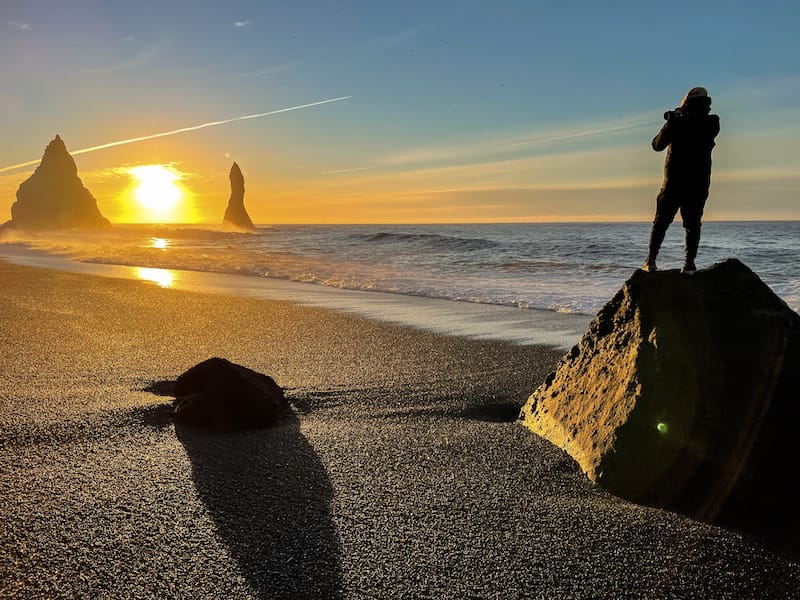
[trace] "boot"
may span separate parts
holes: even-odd
[[[648,255],[641,269],[648,272],[653,272],[657,271],[656,260],[661,245],[665,236],[666,230],[659,228],[654,224],[651,230],[648,249]]]
[[[694,274],[697,270],[694,262],[697,254],[700,240],[700,229],[685,229],[685,261],[681,273]]]

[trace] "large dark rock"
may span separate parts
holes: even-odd
[[[556,370],[532,395],[519,416],[528,428],[564,449],[577,461],[587,476],[612,492],[633,501],[666,508],[703,520],[734,527],[771,541],[796,554],[800,548],[800,515],[796,512],[800,497],[793,473],[796,425],[800,420],[800,318],[739,260],[728,260],[691,276],[672,271],[648,273],[638,270],[599,313],[581,340],[560,362]]]
[[[224,225],[248,231],[254,230],[255,228],[244,206],[244,195],[245,191],[243,174],[235,161],[231,168],[229,177],[231,186],[231,193],[228,204],[225,211],[223,221]]]
[[[247,429],[268,427],[275,423],[288,412],[289,406],[282,389],[270,377],[220,358],[211,358],[196,365],[179,376],[175,383],[173,392],[176,397],[174,410],[176,418],[184,422],[215,429]]]
[[[17,199],[11,207],[12,218],[5,226],[27,230],[51,230],[77,228],[85,229],[110,227],[110,222],[100,213],[95,199],[79,178],[76,165],[60,136],[56,135],[46,148],[41,162],[32,175],[20,185],[16,195]]]

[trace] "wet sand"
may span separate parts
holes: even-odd
[[[83,262],[13,244],[3,244],[0,259],[16,264],[91,275],[150,282],[173,289],[240,297],[288,301],[298,305],[326,308],[436,333],[530,345],[542,344],[568,350],[579,340],[591,321],[590,316],[542,310],[520,310],[515,307],[468,302],[459,302],[455,311],[453,301],[436,298],[339,288],[266,277],[245,276],[222,273],[142,267]]]
[[[552,368],[560,353],[551,349],[438,335],[323,309],[273,301],[168,290],[144,283],[0,264],[0,593],[3,598],[62,597],[143,598],[465,598],[783,598],[797,595],[800,567],[736,533],[616,499],[589,483],[568,456],[514,422],[518,408]],[[211,435],[172,424],[168,399],[153,393],[188,367],[210,356],[221,356],[270,375],[286,389],[296,414],[278,427],[266,431]]]

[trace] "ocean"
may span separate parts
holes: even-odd
[[[421,225],[262,225],[252,234],[227,232],[208,226],[141,225],[117,226],[107,231],[32,234],[22,239],[5,234],[0,240],[0,255],[41,254],[83,264],[118,265],[145,268],[151,280],[169,288],[171,281],[167,274],[159,280],[158,269],[234,275],[240,278],[234,286],[253,286],[255,279],[313,284],[299,288],[308,292],[332,288],[390,294],[407,299],[446,300],[452,312],[470,311],[469,305],[500,306],[591,318],[645,259],[650,224],[646,223],[540,223],[532,224]],[[744,262],[797,312],[800,307],[800,222],[706,222],[697,262],[699,269],[733,256]],[[683,231],[678,222],[669,229],[658,263],[661,269],[678,268],[682,265]]]

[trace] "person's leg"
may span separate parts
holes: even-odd
[[[698,250],[701,234],[701,223],[706,197],[701,197],[685,203],[681,207],[681,214],[685,231],[685,261],[681,272],[691,274],[696,271],[695,261]]]
[[[656,259],[667,230],[674,219],[679,207],[674,198],[674,194],[669,194],[666,190],[662,189],[659,193],[657,199],[656,213],[651,230],[650,234],[647,257],[642,268],[646,271],[654,271],[657,269],[656,264]]]
[[[696,271],[695,260],[699,245],[701,230],[699,222],[696,227],[688,228],[685,229],[685,258],[684,265],[682,269],[682,273],[692,274]]]

